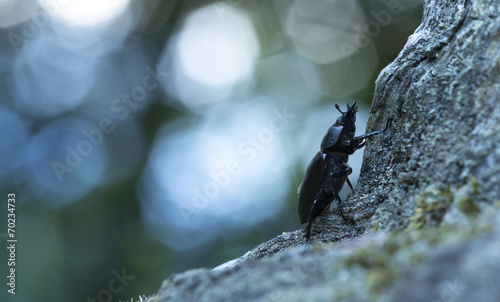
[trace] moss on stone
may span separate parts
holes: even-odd
[[[453,200],[453,196],[449,187],[447,186],[443,189],[437,189],[433,187],[430,187],[423,191],[423,193],[417,196],[416,205],[413,216],[410,219],[410,224],[406,230],[419,229],[425,226],[433,226],[440,223],[449,206]]]

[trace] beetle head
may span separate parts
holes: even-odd
[[[353,138],[356,129],[355,125],[357,108],[358,108],[355,101],[351,106],[347,105],[347,111],[343,112],[337,104],[335,106],[342,114],[336,121],[328,130],[324,136],[321,145],[321,151],[325,152],[338,151],[338,144]]]
[[[355,129],[356,114],[358,110],[358,106],[356,105],[356,101],[354,101],[352,105],[347,105],[347,111],[343,112],[340,108],[338,104],[335,104],[335,106],[339,112],[343,113],[342,114],[337,120],[335,123],[336,126],[343,126],[346,130],[350,131]]]

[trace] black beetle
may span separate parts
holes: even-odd
[[[307,243],[309,240],[311,227],[313,220],[329,207],[334,200],[338,200],[338,210],[343,219],[347,220],[342,211],[342,201],[338,195],[346,180],[352,191],[353,189],[348,177],[352,172],[352,168],[347,164],[348,160],[348,156],[353,154],[357,150],[365,146],[366,138],[383,133],[387,130],[392,117],[388,120],[384,130],[369,133],[355,137],[356,126],[355,126],[357,106],[355,101],[351,106],[347,105],[347,111],[343,112],[337,104],[335,106],[342,114],[328,130],[324,136],[321,145],[321,150],[314,156],[307,169],[303,181],[299,187],[298,194],[298,213],[302,224],[307,222],[305,233]]]

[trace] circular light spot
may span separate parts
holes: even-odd
[[[96,0],[69,0],[53,2],[55,1],[43,1],[39,0],[40,5],[50,12],[58,20],[70,26],[79,27],[93,27],[113,21],[125,11],[129,4],[129,0],[108,0],[104,1]]]
[[[245,90],[252,78],[255,61],[261,50],[250,18],[243,12],[235,8],[229,7],[221,14],[217,5],[212,4],[191,13],[183,24],[178,33],[164,53],[159,63],[159,68],[163,70],[169,69],[173,71],[171,80],[164,84],[169,93],[179,100],[187,107],[195,109],[204,105],[225,100]]]

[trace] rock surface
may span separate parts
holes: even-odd
[[[496,284],[500,277],[500,106],[497,99],[500,95],[500,6],[496,0],[427,0],[425,4],[424,16],[421,24],[394,62],[385,68],[379,75],[367,130],[381,129],[391,115],[398,119],[388,133],[368,142],[358,186],[346,201],[345,213],[355,220],[357,224],[349,224],[333,214],[322,215],[314,222],[311,246],[304,245],[303,230],[283,234],[236,259],[213,269],[197,269],[170,276],[163,284],[157,294],[147,301],[439,301],[500,301],[500,289]]]

